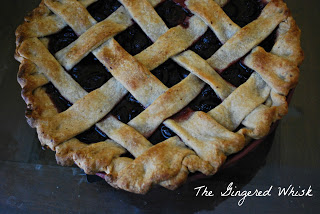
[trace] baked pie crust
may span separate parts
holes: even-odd
[[[141,194],[146,193],[154,183],[170,189],[175,189],[186,180],[189,172],[200,172],[206,175],[214,175],[229,155],[239,152],[251,139],[260,139],[268,134],[271,124],[278,120],[288,112],[286,97],[298,82],[299,71],[298,66],[303,62],[303,54],[300,44],[300,31],[283,0],[262,0],[266,5],[258,18],[242,28],[233,22],[222,9],[228,0],[195,0],[177,1],[194,15],[189,18],[187,27],[179,25],[169,29],[154,9],[162,0],[120,0],[122,6],[104,20],[98,23],[89,13],[86,8],[97,0],[43,0],[18,28],[16,32],[16,59],[21,63],[18,75],[18,80],[22,88],[22,96],[27,104],[26,116],[30,125],[36,129],[41,144],[55,150],[58,163],[65,166],[76,164],[88,174],[104,173],[106,181],[114,187]],[[80,86],[66,71],[71,69],[91,52],[109,71],[114,76],[99,88],[89,93]],[[113,37],[135,23],[137,23],[154,44],[134,56],[125,51]],[[170,89],[150,72],[170,58],[191,73],[184,79]],[[121,122],[109,113],[129,91],[146,109],[127,124]],[[221,104],[208,112],[187,110],[183,109],[201,92],[205,84],[209,85],[222,100]],[[223,45],[207,61],[188,48],[210,28]],[[254,71],[249,80],[237,88],[227,82],[219,74],[232,64],[240,59],[248,67]],[[48,50],[48,36],[56,33],[69,25],[79,37],[69,45],[53,55]],[[95,125],[110,138],[106,141],[90,144],[82,143],[75,137],[86,130]],[[64,98],[74,104],[66,110],[59,112],[43,87],[50,82],[55,86]],[[155,145],[147,139],[162,123],[178,135]],[[270,52],[266,52],[259,44],[276,29],[275,43]],[[134,158],[124,156],[128,151]]]

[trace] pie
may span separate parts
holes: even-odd
[[[36,128],[41,144],[55,151],[57,162],[65,166],[76,164],[88,174],[99,174],[113,187],[144,195],[155,183],[170,189],[175,189],[187,179],[189,173],[199,172],[209,176],[215,174],[229,155],[237,153],[254,139],[260,139],[267,135],[272,124],[283,117],[288,112],[287,94],[298,84],[299,66],[303,60],[303,53],[300,44],[300,31],[283,0],[118,0],[42,0],[38,8],[34,9],[16,31],[16,59],[21,63],[18,74],[18,81],[22,88],[22,96],[27,104],[26,117],[30,126]]]

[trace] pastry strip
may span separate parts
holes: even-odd
[[[286,8],[284,3],[277,3],[273,1],[266,5],[258,19],[250,23],[244,27],[239,31],[231,38],[212,56],[207,60],[212,67],[218,71],[222,71],[234,62],[238,61],[242,57],[246,54],[253,48],[263,41],[282,21],[288,17],[288,9]]]
[[[222,44],[226,43],[235,33],[241,29],[238,25],[237,25],[229,18],[218,4],[212,0],[187,0],[185,3],[190,11],[192,12],[201,18],[213,31]]]
[[[95,19],[93,18],[82,4],[76,0],[58,0],[60,1],[52,0],[44,0],[44,2],[49,9],[59,16],[63,18],[63,19],[67,24],[69,26],[75,31],[77,35],[80,35],[84,33],[88,28],[97,23]]]
[[[125,9],[122,7],[112,14],[106,19],[93,26],[90,28],[76,40],[66,47],[55,54],[56,58],[61,64],[63,66],[68,70],[72,69],[75,65],[79,62],[91,52],[109,39],[116,35],[116,34],[125,30],[125,29],[133,24],[132,20],[128,18],[130,17],[126,13]]]
[[[25,58],[30,60],[38,66],[38,71],[44,74],[48,79],[51,82],[58,88],[62,96],[66,97],[69,101],[73,103],[80,99],[88,94],[70,75],[66,73],[62,66],[60,64],[51,54],[45,46],[36,38],[30,38],[23,42],[18,50],[19,55]]]

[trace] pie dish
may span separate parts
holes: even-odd
[[[253,139],[260,139],[267,135],[272,124],[283,117],[288,111],[287,95],[298,83],[299,71],[298,66],[303,62],[303,54],[300,44],[300,31],[283,0],[178,0],[78,0],[43,0],[16,30],[16,59],[21,63],[18,74],[18,81],[22,88],[22,95],[27,105],[26,116],[29,124],[36,129],[42,145],[55,151],[57,162],[65,166],[76,164],[88,174],[99,174],[113,187],[144,195],[155,183],[169,189],[175,189],[187,179],[189,173],[200,172],[206,175],[214,175],[229,155],[239,152]]]

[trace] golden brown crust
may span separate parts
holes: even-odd
[[[289,11],[285,4],[281,1],[272,1],[266,5],[261,14],[258,18],[241,29],[220,48],[213,56],[208,59],[209,64],[216,70],[221,71],[225,69],[232,63],[238,60],[251,50],[253,48],[263,41],[281,22],[287,18]]]
[[[226,16],[219,6],[226,4],[227,0],[215,1],[203,0],[199,1],[187,0],[186,5],[195,15],[190,20],[189,28],[176,27],[169,30],[153,9],[161,0],[121,1],[125,7],[121,7],[104,21],[97,24],[85,8],[97,0],[43,0],[16,31],[16,59],[21,62],[18,74],[18,81],[22,88],[22,96],[28,105],[26,116],[30,125],[36,128],[42,145],[47,146],[56,151],[57,162],[62,165],[76,164],[88,174],[105,173],[107,182],[114,187],[141,194],[146,193],[153,184],[159,184],[169,189],[175,189],[185,181],[189,173],[198,171],[208,175],[214,174],[224,162],[228,155],[238,152],[245,146],[248,138],[259,139],[268,134],[271,124],[287,113],[288,107],[285,95],[297,84],[299,73],[298,67],[304,58],[300,43],[300,31],[282,0],[270,0],[258,19],[241,29]],[[114,77],[100,88],[88,94],[65,71],[63,67],[69,69],[91,52],[110,70]],[[142,29],[155,43],[134,57],[129,55],[112,37],[132,24],[131,18],[138,23]],[[189,112],[188,116],[168,118],[185,107],[201,90],[207,82],[223,100],[222,104],[209,112]],[[129,90],[147,109],[126,125],[111,116],[105,117]],[[149,72],[170,58],[192,73],[177,85],[169,89]],[[255,71],[248,81],[236,89],[221,78],[214,69],[221,70],[248,53],[243,62]],[[224,45],[210,58],[206,61],[192,51],[183,52],[207,30],[207,25],[213,30]],[[47,39],[40,38],[57,32],[68,25],[81,37],[53,57],[47,49]],[[113,140],[86,145],[73,137],[95,124]],[[63,96],[74,104],[64,112],[59,113],[42,86],[50,82],[53,83]],[[174,137],[153,146],[146,138],[163,122],[180,137]],[[278,26],[276,42],[270,53],[265,52],[261,47],[254,47],[268,36]],[[134,155],[135,159],[120,156],[127,151]],[[241,123],[244,127],[237,132],[233,132]],[[176,45],[172,46],[171,40],[176,40]],[[141,16],[142,8],[147,10]],[[212,15],[211,10],[217,12]]]
[[[203,81],[210,85],[211,87],[219,97],[223,100],[229,96],[235,89],[235,87],[222,78],[208,63],[208,62],[192,51],[188,50],[179,55],[175,57],[174,58],[177,63],[186,69],[191,71],[195,75]]]
[[[287,95],[290,89],[294,88],[297,85],[299,77],[299,70],[296,64],[286,59],[267,52],[261,47],[257,47],[252,51],[250,55],[245,58],[244,63],[251,68],[258,72],[264,80],[266,82],[278,93],[283,95]]]
[[[192,12],[196,14],[203,19],[203,20],[215,33],[217,37],[223,44],[229,40],[236,32],[240,30],[240,27],[235,24],[223,11],[221,7],[218,4],[211,0],[187,0],[185,3]]]
[[[159,37],[159,35],[165,34],[168,30],[168,29],[164,22],[153,8],[154,7],[162,1],[160,0],[145,1],[137,0],[120,0],[123,6],[127,9],[131,16],[132,17],[133,17],[135,22],[142,26],[144,31],[152,41],[156,41]]]
[[[99,60],[99,61],[105,65],[113,76],[129,91],[140,101],[143,106],[148,106],[162,93],[167,90],[167,87],[148,70],[144,65],[129,54],[113,39],[112,39],[93,52]],[[125,70],[126,74],[123,73]]]
[[[52,117],[42,119],[41,123],[39,123],[37,127],[39,138],[41,138],[41,141],[46,143],[52,149],[56,146],[65,141],[72,138],[88,129],[99,121],[107,114],[112,110],[113,106],[117,104],[119,99],[120,101],[127,92],[124,87],[117,82],[113,79],[109,81],[101,87],[92,92],[80,99],[76,102],[69,108],[65,111],[58,114]],[[113,89],[117,89],[118,94],[113,94]],[[110,102],[105,102],[106,99]]]
[[[118,157],[126,152],[125,149],[124,149],[115,143],[111,141],[103,141],[105,142],[101,142],[89,145],[78,150],[74,152],[73,158],[76,164],[85,171],[86,174],[94,174],[98,172],[102,172],[106,171],[108,167],[114,159]]]
[[[70,166],[74,164],[74,160],[73,156],[75,153],[77,151],[87,146],[86,144],[82,143],[78,140],[73,138],[73,139],[70,140],[56,147],[56,157],[57,163],[63,166]]]
[[[151,70],[157,67],[165,61],[171,57],[183,51],[192,45],[193,41],[197,40],[200,36],[204,34],[208,27],[200,20],[196,17],[192,17],[189,21],[189,27],[186,29],[179,25],[170,29],[166,33],[159,37],[157,41],[152,45],[139,54],[135,56],[137,60],[143,63],[147,68]],[[174,47],[172,47],[171,41],[174,41]]]
[[[183,164],[182,166],[183,159],[187,156],[195,153],[185,147],[183,142],[178,139],[178,137],[174,137],[152,147],[144,153],[138,157],[127,167],[122,170],[116,181],[115,185],[122,189],[128,190],[137,193],[143,194],[147,192],[152,184],[156,184],[162,182],[174,179],[177,182],[185,181],[187,176],[188,171],[183,169]],[[170,182],[170,184],[171,188],[174,182]],[[183,171],[181,174],[181,170]]]
[[[171,116],[172,116],[180,111],[200,93],[205,84],[199,79],[196,76],[190,75],[179,83],[169,89],[161,95],[144,111],[128,123],[131,126],[144,135],[148,137],[152,134],[161,123]]]
[[[301,31],[294,20],[292,16],[289,16],[288,18],[281,23],[280,23],[278,31],[278,36],[275,44],[271,51],[273,54],[286,58],[294,63],[298,66],[301,65],[301,64],[304,59],[304,54],[300,44]]]
[[[106,19],[94,25],[87,26],[88,30],[81,35],[77,40],[73,42],[65,48],[56,53],[55,55],[59,62],[68,70],[69,70],[91,52],[109,39],[116,35],[118,33],[123,31],[131,25],[134,24],[133,23],[129,16],[124,8],[120,8],[114,13]]]
[[[60,1],[52,0],[44,0],[45,5],[47,6],[49,10],[56,14],[64,20],[69,27],[70,25],[72,29],[79,35],[83,34],[88,28],[97,23],[95,19],[91,16],[84,6],[79,1],[75,0],[58,0]]]

